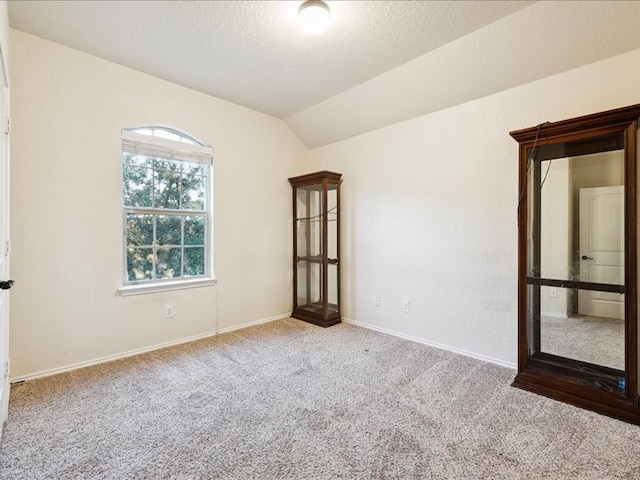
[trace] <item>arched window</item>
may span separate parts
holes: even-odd
[[[122,130],[122,177],[124,240],[124,287],[120,290],[122,294],[143,293],[151,291],[202,285],[212,283],[211,211],[212,147],[185,132],[167,126],[141,126]]]

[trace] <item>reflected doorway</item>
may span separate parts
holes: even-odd
[[[580,280],[584,282],[592,282],[612,284],[624,284],[624,188],[621,184],[615,186],[580,188],[579,219],[579,262]],[[622,295],[616,293],[592,291],[584,291],[579,296],[578,313],[582,315],[620,319],[624,319],[624,303]]]

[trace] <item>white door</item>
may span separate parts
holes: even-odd
[[[8,79],[6,69],[6,58],[4,54],[5,49],[0,49],[0,124],[3,124],[0,128],[0,281],[7,281],[9,277],[9,196],[9,98]],[[9,290],[0,288],[0,437],[8,414],[9,392],[10,388],[9,377]]]
[[[9,91],[7,87],[6,78],[3,67],[0,71],[0,121],[7,126],[0,129],[0,281],[5,282],[9,279],[9,152],[9,133],[8,129],[9,103]],[[9,290],[0,289],[0,425],[0,437],[9,409]],[[4,62],[1,63],[4,68]]]
[[[620,186],[580,188],[580,253],[580,281],[589,282],[624,285],[624,187]],[[618,293],[579,290],[578,312],[582,315],[624,319],[624,296]]]

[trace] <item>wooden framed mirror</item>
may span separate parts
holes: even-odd
[[[509,133],[519,144],[518,265],[518,373],[512,385],[634,423],[640,423],[638,391],[637,244],[637,173],[638,155],[637,140],[640,105],[627,107],[568,120],[545,124]]]

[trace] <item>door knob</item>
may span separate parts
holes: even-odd
[[[583,260],[593,260],[594,258],[586,256],[587,255],[584,255],[580,258]]]
[[[13,280],[7,280],[5,281],[0,281],[0,288],[1,290],[5,290],[9,289],[13,286],[14,282]]]

